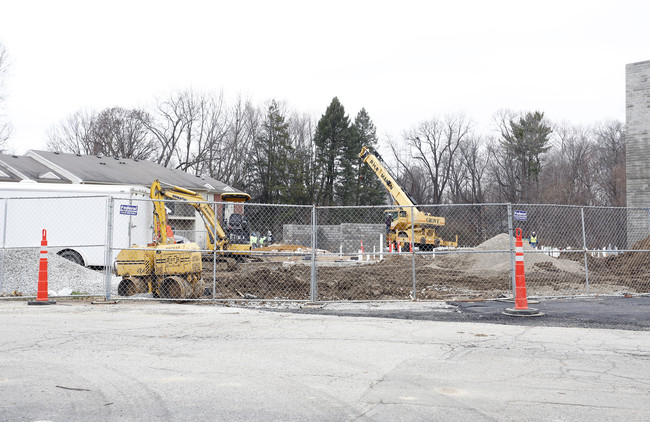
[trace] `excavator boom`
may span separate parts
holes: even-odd
[[[195,192],[181,187],[175,186],[168,188],[162,188],[160,183],[157,179],[152,185],[152,198],[156,199],[155,204],[162,204],[164,199],[169,199],[186,202],[191,205],[198,211],[202,218],[207,231],[207,250],[224,251],[228,250],[242,252],[250,252],[250,244],[236,244],[229,243],[228,236],[216,217],[214,210],[201,195]],[[229,202],[244,202],[250,199],[249,194],[238,192],[222,194],[222,198]],[[154,189],[156,193],[154,198]]]

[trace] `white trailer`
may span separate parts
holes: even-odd
[[[153,229],[153,210],[149,195],[149,189],[141,186],[119,186],[22,182],[13,183],[5,182],[0,184],[0,245],[3,249],[18,248],[40,247],[43,229],[47,232],[48,252],[57,254],[81,265],[92,267],[102,267],[112,264],[119,250],[130,247],[135,244],[144,245],[152,241]],[[113,248],[111,256],[106,253],[109,242]]]

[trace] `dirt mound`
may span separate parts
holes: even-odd
[[[484,242],[473,249],[456,251],[452,254],[442,255],[434,265],[444,268],[449,268],[472,273],[509,273],[511,269],[510,237],[506,233],[502,233]],[[584,274],[584,267],[577,262],[569,260],[563,260],[552,257],[541,251],[533,249],[527,242],[523,244],[525,266],[527,270],[534,271],[538,269],[546,271],[551,267],[558,271],[568,272],[574,274]],[[514,238],[512,244],[514,245]]]

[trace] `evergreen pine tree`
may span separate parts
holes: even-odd
[[[341,174],[341,160],[344,149],[349,139],[349,117],[345,115],[345,111],[339,100],[335,97],[318,123],[314,141],[316,149],[315,166],[317,184],[316,191],[316,205],[334,205],[335,191],[335,186],[338,182]]]
[[[527,113],[517,121],[511,119],[509,130],[502,133],[502,144],[505,149],[513,155],[519,167],[519,179],[521,199],[524,203],[532,197],[530,190],[538,183],[538,176],[541,170],[541,156],[550,149],[549,143],[552,130],[544,121],[544,113],[537,111],[533,113]]]
[[[365,108],[362,108],[357,115],[352,126],[353,142],[356,152],[355,157],[358,168],[358,176],[356,179],[356,189],[355,205],[381,205],[386,203],[387,199],[387,191],[373,170],[368,165],[364,164],[358,156],[363,145],[369,147],[373,150],[376,150],[378,142],[375,126]]]

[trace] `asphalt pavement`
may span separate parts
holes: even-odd
[[[8,421],[366,421],[619,421],[650,421],[650,333],[648,329],[648,298],[608,298],[579,301],[544,301],[536,305],[547,315],[533,318],[505,317],[500,311],[514,304],[505,302],[461,302],[286,304],[258,304],[258,308],[135,301],[112,303],[58,300],[55,306],[29,306],[25,301],[0,301],[0,421]]]
[[[567,327],[636,330],[650,330],[650,296],[601,296],[599,297],[571,298],[531,299],[528,304],[528,310],[536,309],[542,316],[510,316],[503,313],[508,309],[516,308],[514,302],[510,300],[449,301],[441,305],[435,302],[388,303],[374,302],[358,302],[354,304],[342,302],[315,304],[289,309],[292,312],[311,314],[402,319],[415,320],[494,323],[499,324],[545,327]]]

